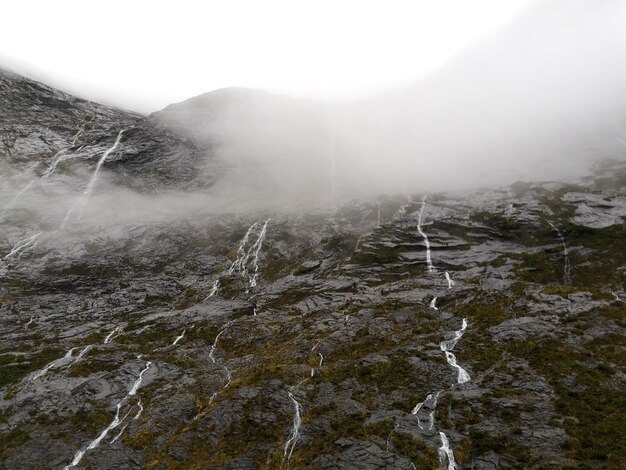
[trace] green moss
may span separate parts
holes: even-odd
[[[104,411],[96,408],[88,411],[81,409],[72,417],[68,419],[68,420],[75,429],[79,429],[84,433],[91,436],[103,430],[114,419],[114,413]]]
[[[86,377],[99,372],[108,372],[119,369],[116,363],[106,360],[91,359],[87,361],[83,359],[80,362],[73,364],[69,370],[68,375],[74,377]]]
[[[466,317],[474,325],[482,329],[486,329],[490,327],[495,326],[509,319],[509,315],[506,312],[506,308],[511,306],[513,302],[511,298],[500,295],[499,296],[485,297],[481,299],[477,299],[467,304],[461,305],[454,308],[456,315],[461,318]]]
[[[401,456],[409,458],[416,467],[420,469],[436,469],[440,468],[436,450],[426,445],[418,438],[409,434],[401,432],[394,432],[391,437],[391,441],[397,454]]]
[[[475,455],[481,455],[490,451],[496,452],[503,459],[511,458],[519,463],[517,464],[530,463],[536,460],[530,448],[517,445],[504,435],[498,434],[492,434],[485,432],[472,429],[469,436],[469,444],[464,445],[464,451]],[[467,448],[472,449],[468,452]]]
[[[17,428],[9,432],[1,435],[2,449],[4,451],[11,448],[16,448],[21,446],[29,440],[30,436],[29,432],[25,431],[21,428]]]
[[[62,354],[59,350],[51,348],[45,348],[39,352],[28,356],[20,355],[14,355],[10,354],[0,355],[0,387],[15,383],[19,381],[29,374],[42,368],[46,365],[55,360],[60,358]]]
[[[138,450],[147,449],[155,440],[155,436],[153,431],[146,429],[142,430],[138,430],[135,434],[127,433],[122,436],[122,441],[124,445]]]
[[[543,284],[558,283],[562,280],[563,274],[562,259],[555,261],[554,256],[550,257],[549,253],[543,251],[538,253],[526,253],[513,255],[511,256],[521,261],[521,265],[515,265],[514,270],[517,277],[523,281]]]
[[[626,224],[618,224],[600,229],[594,229],[571,224],[563,230],[564,235],[569,246],[582,246],[594,250],[593,256],[588,258],[575,251],[570,252],[570,259],[572,266],[572,278],[574,285],[586,288],[594,286],[617,286],[626,287],[626,282],[623,277],[616,276],[616,270],[626,263]]]
[[[494,230],[500,238],[513,241],[517,241],[525,246],[538,246],[545,240],[550,237],[550,228],[546,227],[527,224],[515,218],[506,216],[504,213],[490,212],[477,212],[472,215],[473,219]]]
[[[173,308],[177,310],[182,310],[187,308],[202,301],[208,295],[197,290],[192,288],[187,288],[183,293],[173,304]]]
[[[565,447],[570,456],[584,465],[595,466],[600,462],[607,466],[609,461],[616,468],[626,464],[626,439],[614,438],[618,436],[626,436],[626,396],[620,386],[612,382],[613,368],[605,362],[597,361],[609,359],[623,362],[624,350],[611,348],[610,341],[614,340],[621,341],[618,345],[623,349],[623,339],[615,336],[611,338],[604,338],[586,344],[587,349],[574,349],[555,339],[546,339],[526,345],[519,343],[509,348],[514,354],[525,356],[533,368],[545,377],[556,393],[555,405],[559,416],[574,416],[576,420],[565,420],[563,426],[570,437]]]

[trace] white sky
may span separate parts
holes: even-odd
[[[505,23],[530,0],[310,0],[234,0],[212,1],[110,0],[97,2],[80,0],[0,0],[0,65],[87,98],[145,112],[221,87],[246,86],[299,95],[326,98],[352,97],[382,86],[397,84],[422,75],[435,68],[470,42]]]

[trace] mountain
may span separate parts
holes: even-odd
[[[606,160],[583,178],[561,182],[527,182],[482,190],[426,192],[418,183],[405,195],[365,196],[332,204],[313,204],[311,193],[323,201],[336,201],[328,156],[344,146],[327,122],[347,116],[340,110],[253,90],[223,89],[145,116],[82,100],[3,70],[0,74],[0,202],[3,208],[0,238],[0,448],[3,468],[391,469],[432,468],[623,468],[626,464],[625,326],[626,303],[626,166],[623,160]],[[347,177],[340,159],[332,177]]]
[[[114,173],[116,181],[143,190],[173,184],[178,188],[211,183],[192,181],[203,176],[197,167],[199,161],[207,156],[208,149],[200,149],[188,138],[164,126],[160,120],[80,99],[18,75],[9,71],[0,69],[0,93],[3,99],[0,111],[0,131],[3,137],[1,151],[5,158],[3,163],[13,165],[18,169],[29,167],[36,173],[45,171],[60,151],[67,155],[62,166],[96,158],[114,142],[118,132],[125,131],[121,142],[125,149],[123,155],[112,155],[107,165]]]

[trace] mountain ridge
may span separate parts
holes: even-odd
[[[3,208],[0,236],[0,450],[3,468],[131,468],[282,469],[543,468],[621,468],[625,465],[626,297],[626,165],[620,160],[606,161],[584,179],[566,182],[529,182],[471,191],[428,192],[417,186],[406,194],[369,196],[321,206],[258,204],[256,193],[242,186],[232,187],[233,201],[211,189],[242,180],[227,178],[234,168],[213,167],[215,148],[154,117],[142,117],[67,99],[60,107],[29,86],[11,110],[0,108],[0,200]],[[260,165],[240,168],[262,187],[268,185]],[[0,75],[0,100],[13,100],[11,79]],[[313,195],[331,200],[330,189]]]

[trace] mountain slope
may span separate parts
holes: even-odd
[[[290,210],[269,206],[256,210],[226,207],[205,188],[223,180],[204,163],[212,158],[212,142],[202,142],[156,115],[146,118],[88,103],[10,75],[3,103],[21,96],[4,115],[2,135],[10,134],[2,155],[2,205],[0,285],[0,450],[4,469],[45,468],[401,469],[450,467],[451,458],[459,468],[624,468],[626,452],[625,337],[626,293],[626,169],[621,162],[607,162],[586,179],[571,183],[521,183],[498,189],[427,194],[417,187],[409,195],[359,199],[336,207]],[[58,163],[58,170],[43,178],[57,151],[64,148],[77,159]],[[14,202],[22,180],[37,182]],[[88,122],[74,144],[75,129],[85,118]],[[203,174],[193,167],[201,160]]]

